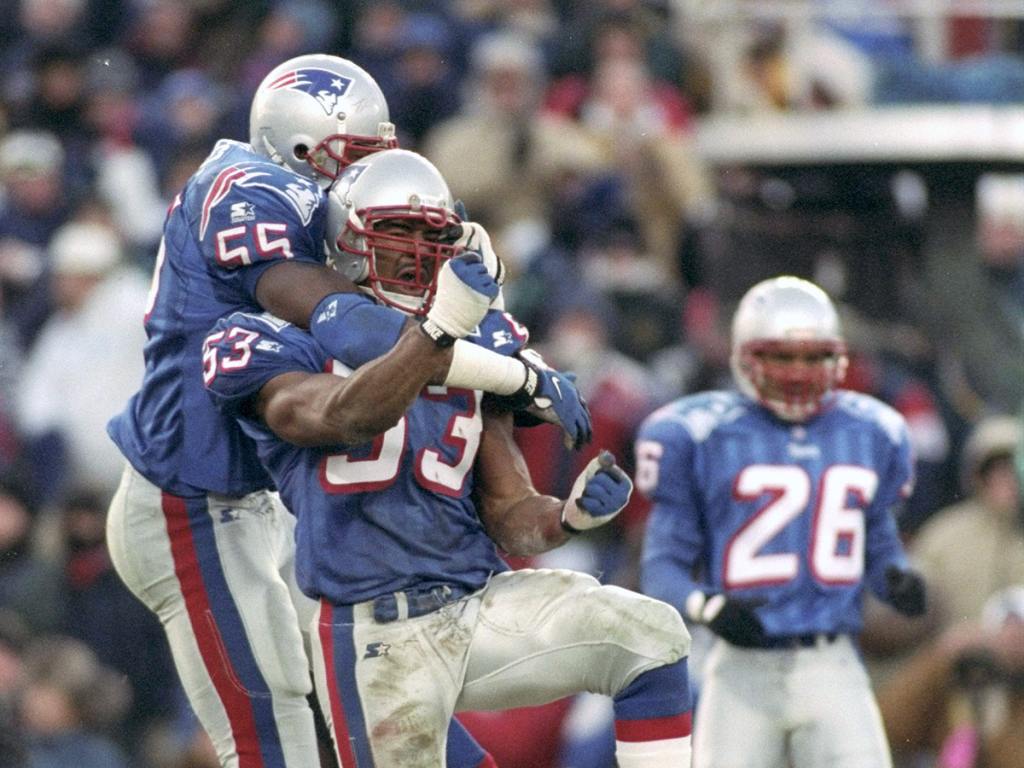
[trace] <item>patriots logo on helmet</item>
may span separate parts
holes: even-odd
[[[303,68],[286,72],[266,86],[270,90],[290,89],[301,91],[314,97],[328,115],[333,114],[339,99],[346,94],[352,83],[352,79],[337,74],[328,70],[315,68]]]

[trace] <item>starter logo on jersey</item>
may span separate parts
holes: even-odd
[[[385,642],[375,642],[367,644],[364,659],[375,658],[379,658],[388,656],[391,645]]]
[[[255,346],[256,351],[262,351],[270,353],[278,353],[282,350],[282,345],[281,343],[269,340],[260,340]]]
[[[255,220],[255,207],[253,203],[247,202],[235,202],[230,207],[230,220],[232,224]]]
[[[315,98],[327,115],[332,115],[340,98],[345,95],[352,83],[351,79],[327,70],[315,68],[304,68],[284,73],[266,87],[270,90],[290,89],[303,92]]]

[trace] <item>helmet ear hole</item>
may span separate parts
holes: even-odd
[[[293,153],[296,158],[300,160],[305,160],[309,153],[309,149],[307,145],[303,144],[296,144],[293,149]]]

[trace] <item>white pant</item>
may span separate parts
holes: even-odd
[[[519,570],[496,575],[484,589],[425,616],[377,624],[369,602],[346,608],[322,604],[313,635],[314,674],[318,694],[345,768],[374,764],[378,768],[439,768],[444,765],[445,737],[449,720],[455,711],[509,708],[540,704],[583,691],[615,696],[642,672],[680,660],[688,652],[689,638],[677,611],[665,603],[613,586],[603,586],[586,574],[562,570]]]
[[[129,589],[161,619],[179,675],[192,706],[212,740],[223,768],[308,768],[319,764],[313,717],[305,696],[312,690],[300,626],[308,627],[317,605],[300,593],[294,582],[294,519],[273,493],[257,492],[240,499],[216,496],[182,498],[166,494],[129,466],[111,503],[107,523],[108,544],[114,566]]]
[[[792,650],[767,650],[738,648],[718,639],[708,656],[696,712],[694,738],[694,768],[889,768],[892,764],[882,722],[865,670],[850,639],[842,635],[830,644],[820,638],[817,646]]]

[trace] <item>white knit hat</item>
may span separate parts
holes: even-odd
[[[49,249],[53,273],[64,275],[101,275],[106,273],[121,261],[121,245],[116,233],[106,226],[92,222],[72,222],[65,225],[58,230],[51,241]]]
[[[995,415],[983,418],[974,428],[968,438],[963,450],[961,460],[961,479],[965,488],[970,488],[982,466],[991,458],[1001,455],[1014,456],[1021,445],[1022,437],[1022,426],[1020,418],[1006,415]]]
[[[33,175],[53,172],[59,170],[64,161],[64,151],[60,142],[55,135],[47,131],[37,130],[18,130],[10,133],[0,141],[0,177],[7,177],[17,174]]]

